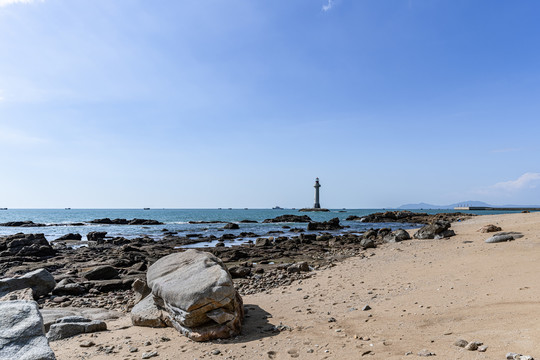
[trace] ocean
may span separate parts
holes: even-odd
[[[242,232],[252,232],[262,236],[271,231],[284,231],[279,236],[298,235],[282,228],[285,224],[293,228],[307,229],[307,223],[262,223],[263,219],[274,218],[284,214],[307,215],[314,221],[326,221],[332,218],[339,217],[341,225],[350,226],[335,233],[346,232],[361,233],[371,228],[388,227],[394,229],[419,227],[414,224],[390,223],[364,223],[357,221],[345,221],[347,217],[352,215],[363,216],[372,213],[397,209],[333,209],[328,212],[302,212],[292,209],[151,209],[147,210],[139,209],[9,209],[0,211],[0,223],[31,220],[35,223],[54,224],[54,226],[38,227],[10,227],[0,226],[0,235],[8,235],[18,233],[43,233],[49,242],[69,233],[78,233],[82,235],[84,240],[87,233],[94,231],[106,231],[108,236],[121,236],[127,238],[146,236],[159,240],[163,235],[164,229],[175,232],[180,236],[194,233],[201,234],[206,237],[212,235],[219,237],[226,233],[238,235]],[[88,224],[87,222],[99,218],[118,218],[131,219],[136,218],[156,220],[165,223],[162,225],[141,226],[137,225],[110,225]],[[255,223],[241,223],[239,230],[221,230],[226,222],[238,222],[245,219],[258,221]],[[456,211],[450,210],[412,210],[416,212],[423,212],[431,214]],[[503,213],[510,212],[488,211],[466,211],[466,213],[486,214]],[[189,221],[219,221],[222,223],[202,224],[189,224]],[[78,222],[86,224],[82,226],[71,226],[67,224]],[[209,246],[214,244],[205,244]]]

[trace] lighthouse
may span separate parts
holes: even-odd
[[[315,209],[319,209],[321,206],[320,207],[319,196],[319,189],[321,186],[319,182],[319,178],[317,176],[314,187],[315,189],[315,198],[314,207]]]

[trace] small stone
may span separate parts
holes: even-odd
[[[84,341],[80,343],[80,347],[91,347],[95,345],[95,343],[94,342],[90,340],[91,341]]]
[[[128,349],[130,353],[138,352],[138,348],[136,347],[131,347]]]
[[[152,342],[148,341],[147,340],[144,344],[144,346],[151,346],[152,344]]]
[[[362,309],[362,311],[368,311],[372,309],[369,305],[365,305]]]
[[[463,339],[459,339],[454,342],[455,347],[456,346],[461,347],[463,348],[467,346],[469,342]]]
[[[329,319],[328,317],[328,321],[329,323],[336,322],[336,319],[334,317],[330,317]]]
[[[157,351],[153,351],[151,352],[143,353],[142,355],[142,359],[147,359],[158,356],[158,352]]]
[[[465,350],[471,351],[475,351],[479,348],[477,347],[483,345],[483,343],[479,342],[471,341],[473,342],[469,342],[465,347]]]
[[[478,352],[486,352],[488,347],[489,346],[483,345],[478,347]]]
[[[211,354],[212,355],[217,355],[221,354],[221,351],[218,349],[216,349],[212,351]]]

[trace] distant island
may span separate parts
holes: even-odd
[[[436,209],[434,210],[441,209],[453,209],[456,207],[461,207],[465,206],[470,207],[482,207],[505,208],[513,208],[536,207],[540,207],[540,206],[536,205],[491,205],[487,203],[480,201],[464,201],[448,205],[436,205],[420,202],[422,203],[410,204],[406,204],[397,208],[400,209]]]

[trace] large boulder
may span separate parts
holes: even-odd
[[[49,294],[55,287],[56,283],[53,276],[45,269],[38,269],[17,278],[8,278],[0,280],[0,297],[4,296],[11,292],[24,289],[31,288],[33,291],[33,295],[36,300],[41,296]]]
[[[55,254],[55,250],[51,246],[43,234],[27,234],[19,233],[17,234],[1,237],[0,238],[0,257],[12,256],[31,257],[40,258],[53,256]]]
[[[152,292],[154,302],[158,308],[167,311],[171,324],[179,331],[194,341],[203,341],[234,336],[240,332],[243,315],[243,304],[240,296],[234,287],[231,276],[220,259],[209,253],[192,249],[181,253],[175,253],[164,257],[155,262],[147,271],[147,283]]]
[[[35,360],[52,360],[56,359],[54,354],[48,344],[47,338],[44,335],[44,331],[43,320],[40,314],[37,304],[33,301],[8,301],[6,302],[0,302],[0,359]]]
[[[94,232],[89,232],[86,236],[88,241],[94,241],[98,243],[102,243],[104,240],[107,234],[107,232],[102,232],[92,231]]]
[[[68,233],[56,239],[55,241],[75,240],[79,240],[79,242],[82,238],[82,236],[80,234],[76,233]]]
[[[438,221],[431,224],[425,226],[418,230],[414,235],[414,239],[440,239],[450,237],[455,235],[454,231],[449,229],[451,224],[445,221]]]

